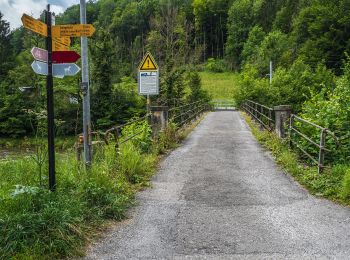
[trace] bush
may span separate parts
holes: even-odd
[[[226,69],[225,62],[222,60],[217,60],[213,58],[209,58],[205,66],[206,70],[211,71],[209,72],[213,72],[220,73],[226,71]]]
[[[124,127],[122,131],[122,135],[121,140],[125,140],[130,137],[134,137],[130,140],[131,143],[143,153],[149,152],[151,148],[152,144],[152,130],[147,120],[142,120],[144,121],[135,122],[131,124]],[[133,120],[135,119],[130,119]]]

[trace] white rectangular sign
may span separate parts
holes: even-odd
[[[159,74],[158,70],[156,71],[139,71],[138,77],[139,93],[139,94],[144,95],[158,95],[159,93]]]

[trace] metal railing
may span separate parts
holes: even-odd
[[[242,104],[242,108],[249,114],[258,122],[265,128],[270,131],[273,130],[274,122],[275,124],[274,117],[274,110],[271,108],[261,104],[255,102],[250,100],[248,100]]]
[[[132,120],[124,124],[113,127],[107,130],[104,134],[104,140],[106,144],[109,144],[110,140],[114,140],[116,144],[116,147],[119,147],[119,145],[123,144],[131,140],[137,136],[142,134],[144,130],[143,128],[139,131],[129,136],[122,136],[122,130],[127,126],[131,125],[135,123],[139,123],[144,121],[148,121],[151,115],[152,114],[146,114],[145,116]]]
[[[291,148],[293,145],[298,148],[301,152],[315,164],[318,166],[318,170],[319,174],[325,167],[325,156],[326,152],[331,152],[331,150],[326,148],[326,139],[329,135],[333,140],[337,147],[339,147],[339,142],[337,138],[334,133],[329,130],[309,121],[297,116],[292,114],[290,118],[289,127],[289,143]],[[305,125],[309,127],[315,128],[319,130],[319,141],[314,141],[311,136],[307,135],[308,134],[299,129],[297,129],[296,122],[300,124]],[[318,151],[318,155],[312,155],[311,152],[307,151],[307,147],[303,147],[295,140],[297,135],[313,147],[316,147]]]
[[[212,103],[215,110],[235,110],[235,106],[236,104],[234,100],[214,100],[210,103]]]
[[[206,103],[202,101],[197,101],[191,103],[185,104],[175,107],[170,108],[168,111],[168,116],[170,120],[180,127],[184,125],[197,117],[206,110],[208,109],[208,107]]]

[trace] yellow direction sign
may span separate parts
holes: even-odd
[[[71,42],[71,39],[68,37],[63,37],[59,38],[52,38],[53,40],[54,41],[61,44],[68,46],[70,46]]]
[[[62,25],[52,26],[52,36],[53,38],[66,37],[80,37],[85,36],[87,37],[92,36],[95,31],[95,28],[90,24],[76,24],[74,25]]]
[[[67,51],[69,50],[69,46],[67,46],[58,42],[54,40],[52,40],[52,51]]]
[[[42,36],[47,36],[47,25],[44,23],[32,17],[25,14],[23,14],[21,19],[22,21],[23,26],[28,29],[39,34],[44,35]]]
[[[155,61],[153,57],[150,52],[147,52],[140,64],[139,66],[139,70],[141,71],[158,70],[158,66]]]

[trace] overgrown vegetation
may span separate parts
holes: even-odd
[[[336,164],[330,169],[326,169],[322,174],[318,174],[317,167],[307,166],[300,161],[297,153],[289,149],[287,140],[284,141],[280,139],[272,132],[264,130],[260,130],[260,128],[249,116],[245,115],[245,118],[249,125],[254,135],[263,146],[270,150],[278,165],[287,173],[291,175],[314,195],[327,198],[342,204],[350,205],[350,164]]]
[[[137,137],[119,146],[117,152],[114,144],[94,148],[94,160],[92,168],[86,169],[81,162],[76,160],[75,152],[71,149],[64,154],[59,154],[56,171],[57,177],[57,191],[53,193],[48,191],[46,187],[47,179],[47,160],[39,173],[38,168],[38,163],[30,157],[24,157],[13,160],[0,161],[0,237],[0,259],[53,259],[83,255],[86,243],[97,235],[95,231],[102,230],[107,220],[120,220],[124,218],[127,209],[132,205],[135,192],[140,188],[148,184],[157,164],[159,156],[174,148],[184,137],[183,131],[179,131],[175,124],[170,124],[168,128],[161,132],[157,138],[152,141],[151,130],[147,121],[133,123],[122,130],[121,142],[126,137],[142,132]]]

